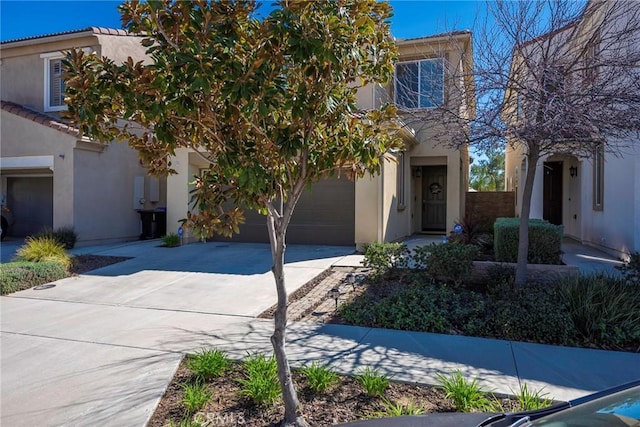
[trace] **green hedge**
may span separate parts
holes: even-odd
[[[532,264],[561,264],[561,247],[563,232],[563,226],[551,224],[544,220],[536,219],[529,219],[529,241],[528,262]],[[498,218],[494,225],[494,248],[496,261],[501,262],[517,262],[519,226],[520,222],[520,218]]]
[[[15,262],[0,264],[0,295],[4,295],[61,279],[67,277],[68,274],[64,266],[57,262],[38,262],[40,263],[20,261],[22,262]]]

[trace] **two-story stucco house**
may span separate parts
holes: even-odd
[[[165,182],[148,177],[135,152],[126,145],[113,143],[105,145],[80,137],[77,130],[66,125],[60,114],[65,110],[61,60],[64,51],[73,48],[81,48],[110,58],[117,62],[127,58],[144,59],[146,55],[138,37],[132,36],[121,30],[89,28],[82,30],[2,42],[0,46],[1,105],[0,140],[0,175],[2,202],[11,212],[13,222],[8,230],[10,236],[26,236],[37,232],[44,228],[73,227],[78,235],[78,243],[83,244],[133,239],[141,235],[141,221],[137,210],[151,210],[166,207]]]
[[[466,146],[456,149],[448,147],[447,134],[444,124],[431,114],[438,107],[451,108],[462,114],[473,114],[474,104],[473,84],[470,79],[472,63],[472,39],[470,31],[397,41],[399,52],[395,83],[386,88],[371,86],[359,89],[358,100],[361,109],[374,108],[378,103],[392,101],[399,106],[404,126],[400,132],[406,144],[406,151],[385,163],[379,176],[351,181],[344,177],[327,179],[316,184],[299,201],[287,234],[288,243],[306,243],[362,246],[367,243],[398,240],[412,234],[425,232],[443,234],[451,230],[455,221],[464,216],[464,196],[467,189],[469,160]],[[189,183],[206,165],[200,157],[186,149],[180,149],[172,160],[172,165],[178,173],[167,178],[168,231],[177,230],[180,219],[185,217],[189,199]],[[268,242],[266,218],[255,212],[246,212],[246,223],[240,226],[240,233],[231,239],[235,241]]]
[[[605,133],[596,136],[603,140],[588,156],[576,154],[573,135],[562,135],[556,152],[546,152],[535,166],[535,178],[531,202],[530,218],[543,218],[555,224],[563,224],[565,235],[586,244],[594,246],[625,259],[629,253],[640,250],[640,137],[637,132],[621,139]],[[607,62],[625,56],[633,57],[636,65],[640,51],[640,39],[637,30],[620,37],[614,32],[627,27],[629,19],[639,19],[640,4],[635,2],[616,2],[607,0],[603,2],[588,1],[585,11],[592,7],[595,12],[585,13],[577,20],[554,32],[533,41],[539,44],[546,43],[561,57],[570,65],[561,71],[567,75],[562,82],[562,88],[567,91],[576,85],[583,85],[573,93],[585,92],[583,99],[588,99],[590,85],[597,84],[603,94],[610,85],[619,83],[614,68],[608,69]],[[505,167],[505,183],[507,191],[517,191],[517,213],[521,210],[525,175],[529,166],[526,147],[517,143],[507,145]],[[510,120],[517,120],[526,108],[519,94],[512,96]],[[624,148],[611,153],[605,149],[608,145]],[[630,9],[612,11],[613,5]],[[581,133],[576,129],[571,129],[571,134]]]

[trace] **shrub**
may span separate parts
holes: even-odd
[[[404,243],[379,243],[375,242],[366,246],[365,250],[363,266],[372,270],[370,276],[374,280],[379,280],[392,277],[398,273],[402,269],[407,268],[407,259],[409,254],[409,250]]]
[[[636,284],[640,284],[640,252],[632,252],[630,256],[629,260],[620,266],[616,266],[615,268],[620,271],[624,279],[629,282]]]
[[[24,261],[39,262],[52,261],[60,263],[67,270],[71,264],[71,259],[62,245],[53,238],[49,237],[29,237],[26,240],[24,245],[17,250],[17,260]]]
[[[603,275],[570,277],[562,281],[559,288],[561,297],[566,305],[568,313],[581,339],[586,343],[606,348],[622,349],[631,347],[636,348],[640,342],[640,294],[637,286],[627,284],[625,280]]]
[[[575,337],[572,320],[556,288],[548,286],[531,284],[514,289],[506,287],[501,291],[489,294],[487,304],[486,335],[498,338],[551,344],[570,345]]]
[[[224,352],[214,349],[203,349],[202,351],[196,354],[189,356],[188,363],[188,367],[194,374],[197,380],[207,380],[219,377],[230,367],[230,360]]]
[[[377,369],[366,368],[359,373],[355,375],[355,379],[361,384],[368,396],[375,397],[383,396],[389,385],[390,380],[388,376],[379,373]]]
[[[519,393],[515,396],[518,402],[519,410],[524,411],[536,410],[544,408],[552,405],[553,401],[545,397],[549,394],[540,391],[530,390],[525,382],[520,388]]]
[[[529,239],[528,262],[535,264],[561,264],[561,247],[563,231],[563,225],[553,225],[544,220],[532,219],[529,222]],[[496,261],[501,262],[517,262],[519,226],[520,218],[498,218],[494,225],[494,248]]]
[[[428,255],[425,260],[425,255],[423,251],[414,251],[414,262],[421,265],[425,263],[426,272],[432,277],[459,285],[468,280],[472,277],[473,269],[473,261],[478,253],[478,248],[473,245],[468,245],[453,243],[447,243],[441,244],[433,243],[427,246]]]
[[[339,381],[339,376],[327,367],[313,362],[311,365],[303,367],[300,371],[305,375],[309,388],[316,393],[323,393],[331,386]]]
[[[180,236],[174,233],[170,233],[170,234],[163,236],[161,239],[166,247],[176,247],[180,245]]]
[[[257,405],[262,405],[269,406],[274,404],[280,395],[281,390],[278,378],[276,361],[273,357],[267,358],[261,354],[248,356],[243,363],[245,374],[245,378],[239,380],[241,387],[240,394],[249,398]]]
[[[48,262],[35,263],[31,262],[15,262],[0,264],[0,294],[4,295],[65,278],[68,274],[65,268],[59,262]]]
[[[499,294],[513,290],[515,281],[515,268],[509,265],[501,264],[492,264],[487,271],[487,279],[485,283],[485,287],[488,294]]]
[[[420,286],[414,285],[399,289],[395,292],[377,300],[366,294],[359,296],[350,303],[340,306],[339,310],[344,319],[353,324],[363,326],[424,332],[445,333],[457,332],[468,334],[477,333],[481,328],[479,322],[483,321],[484,311],[484,301],[481,295],[472,291],[459,292],[455,289],[439,284]]]
[[[452,400],[457,410],[464,412],[470,412],[475,410],[482,411],[491,411],[494,406],[487,396],[487,393],[482,390],[478,384],[476,378],[470,381],[464,378],[460,371],[456,371],[448,377],[438,373],[438,381],[445,393],[446,397]]]
[[[213,394],[207,391],[206,386],[199,382],[192,384],[186,384],[183,386],[184,392],[182,402],[188,415],[192,414],[203,408],[210,399]]]
[[[34,237],[40,238],[42,237],[51,238],[61,244],[66,250],[73,249],[77,240],[77,235],[73,227],[61,227],[55,230],[46,229],[36,234]]]

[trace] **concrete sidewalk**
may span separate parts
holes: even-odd
[[[254,317],[275,302],[268,245],[198,243],[177,249],[156,248],[158,242],[141,242],[84,250],[105,255],[136,256],[131,260],[55,283],[56,287],[40,291],[30,290],[0,298],[1,425],[20,426],[40,425],[143,426],[149,418],[184,354],[206,347],[222,348],[238,359],[250,352],[272,352],[269,340],[273,322]],[[557,400],[569,399],[640,377],[640,354],[560,347],[478,338],[309,323],[292,323],[288,330],[288,353],[295,367],[314,360],[329,364],[339,372],[352,373],[366,366],[378,368],[398,381],[434,384],[438,374],[459,370],[467,377],[478,377],[481,385],[493,392],[511,394],[525,383]],[[288,246],[287,273],[290,292],[331,265],[358,265],[362,257],[349,254],[353,249],[336,247],[302,247]]]

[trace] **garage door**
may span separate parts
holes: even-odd
[[[18,177],[15,178],[7,177],[7,195],[8,205],[12,212],[14,222],[9,231],[9,235],[18,237],[22,237],[34,234],[40,231],[44,228],[53,228],[53,177]]]
[[[296,244],[355,245],[355,183],[343,177],[324,180],[313,185],[311,191],[305,191],[297,205],[287,232],[287,243]],[[254,211],[245,212],[246,222],[240,226],[240,233],[232,237],[232,239],[216,238],[216,240],[229,240],[239,242],[268,242],[266,218]]]

